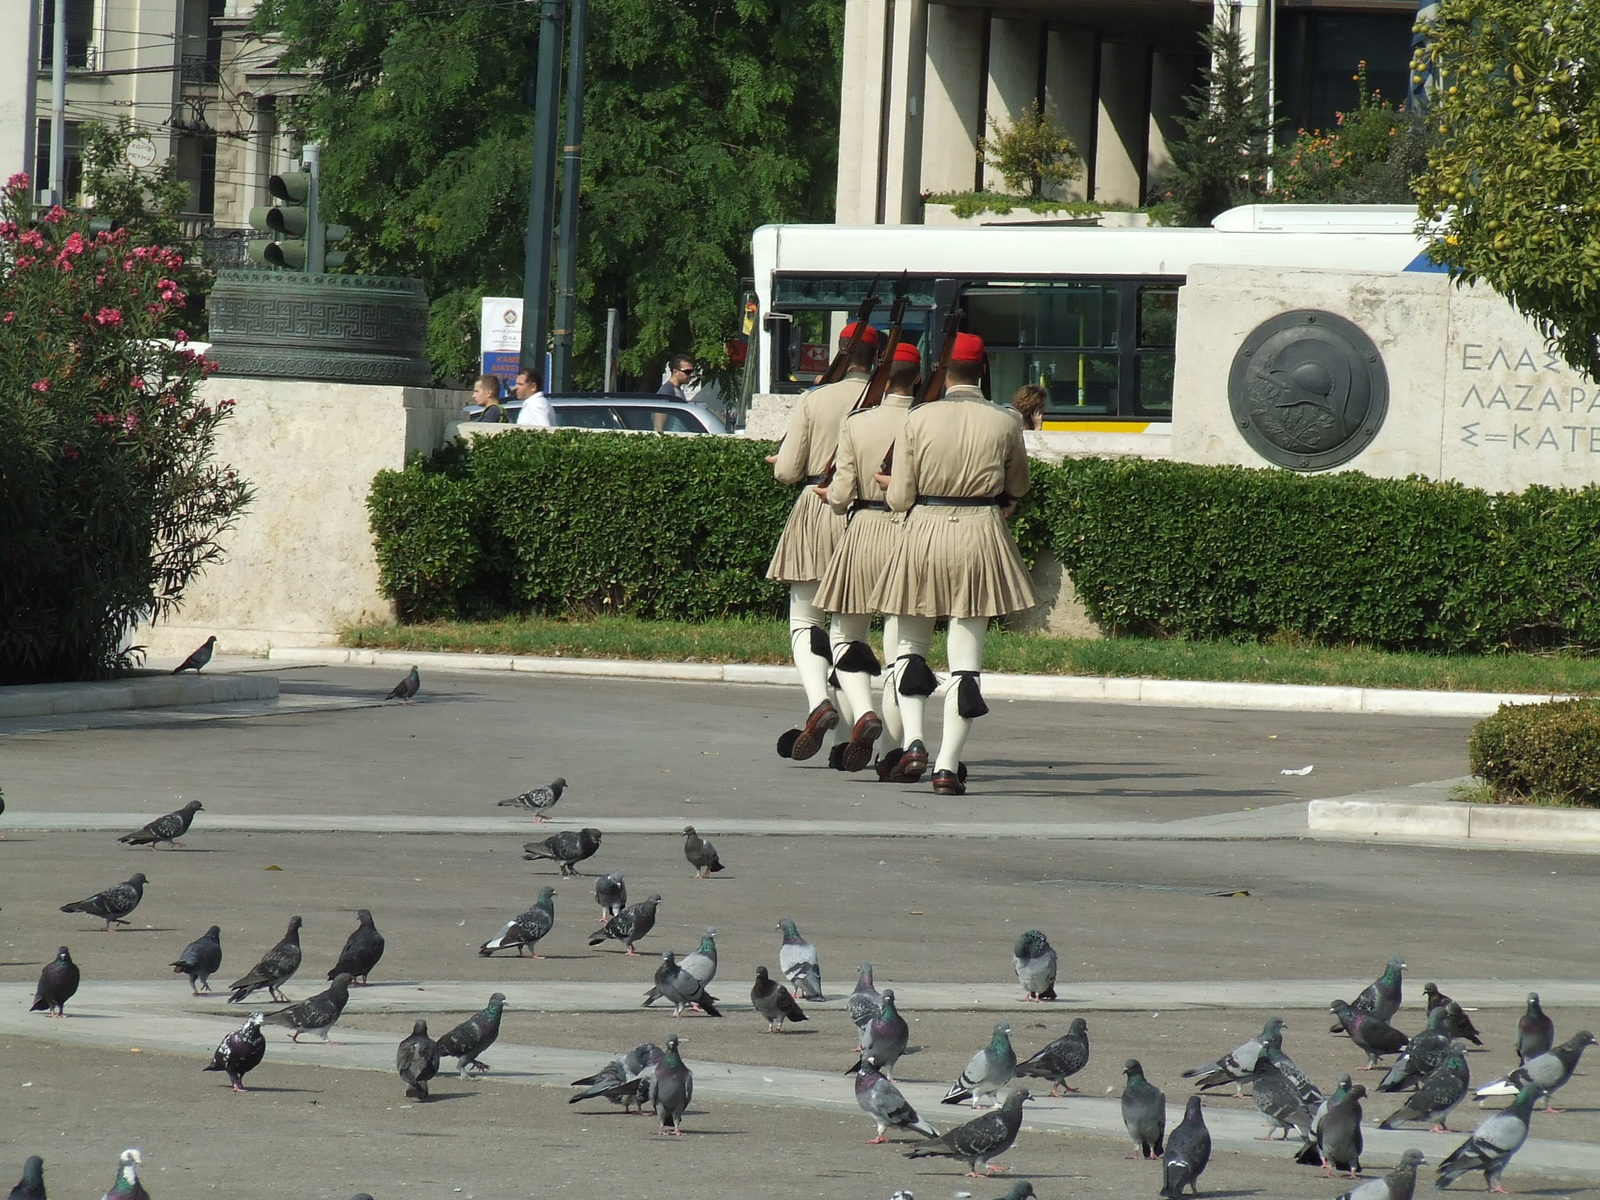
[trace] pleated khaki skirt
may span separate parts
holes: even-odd
[[[993,617],[1032,608],[1036,603],[1030,579],[1015,542],[997,506],[964,508],[916,506],[906,515],[901,536],[870,599],[870,611],[935,617]]]
[[[871,604],[873,592],[902,535],[903,523],[887,510],[859,509],[850,516],[848,526],[819,585],[816,604],[829,613],[866,614],[876,611]]]
[[[835,512],[810,485],[803,487],[792,508],[767,571],[767,579],[790,583],[800,583],[820,580],[829,565],[836,547],[846,531],[847,517]]]

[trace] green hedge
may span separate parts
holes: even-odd
[[[1497,800],[1600,806],[1600,701],[1576,700],[1539,705],[1502,705],[1497,713],[1475,725],[1469,741],[1470,770],[1485,781]]]
[[[1452,483],[1375,479],[1354,472],[1324,475],[1134,460],[1087,459],[1034,465],[1034,488],[1013,524],[1027,559],[1048,546],[1066,567],[1090,616],[1108,631],[1241,641],[1289,634],[1313,641],[1447,652],[1555,645],[1600,648],[1600,488],[1493,495]],[[384,587],[410,618],[473,616],[494,612],[618,612],[676,618],[780,613],[784,590],[763,580],[765,567],[795,492],[774,482],[763,458],[771,444],[735,439],[516,432],[457,446],[375,480],[370,503]]]

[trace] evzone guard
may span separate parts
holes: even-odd
[[[1006,520],[1013,503],[1030,489],[1030,475],[1021,422],[1015,412],[990,403],[979,387],[986,348],[978,336],[961,332],[950,346],[944,395],[910,409],[895,444],[890,475],[878,474],[890,511],[903,515],[903,530],[869,602],[871,609],[898,616],[898,640],[893,672],[907,741],[896,769],[913,779],[928,763],[923,727],[926,701],[938,684],[926,661],[937,618],[948,617],[947,659],[955,679],[946,694],[942,736],[933,774],[933,791],[945,795],[965,794],[959,760],[973,721],[987,712],[979,682],[989,619],[1035,606],[1030,579]]]

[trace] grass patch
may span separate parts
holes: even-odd
[[[1431,655],[1380,650],[1271,643],[1209,643],[1130,638],[1093,641],[994,631],[988,641],[984,667],[996,672],[1489,692],[1600,695],[1600,658],[1560,654]],[[726,619],[702,623],[651,621],[621,616],[574,620],[529,617],[497,621],[361,626],[344,632],[343,645],[360,648],[717,663],[788,663],[790,652],[786,624],[761,619]],[[945,668],[943,636],[939,635],[929,655],[936,669]]]

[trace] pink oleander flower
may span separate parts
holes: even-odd
[[[136,429],[139,423],[139,418],[137,413],[133,412],[128,412],[123,419],[123,426],[125,430],[131,432]]]
[[[172,303],[181,303],[183,299],[183,294],[175,281],[167,278],[160,278],[157,283],[158,292],[162,300]]]
[[[144,379],[138,376],[135,376],[130,379],[129,384],[132,389],[136,391],[143,391],[146,385]]]
[[[58,205],[52,207],[49,211],[42,219],[45,223],[56,224],[63,220],[67,214],[62,206]]]
[[[8,324],[12,323],[15,318],[15,311],[7,311],[3,317],[3,323]]]
[[[75,462],[79,457],[79,451],[76,446],[69,444],[64,447],[64,457]]]
[[[154,314],[159,314],[163,312],[166,306],[160,303],[150,303],[145,306],[147,312]]]
[[[122,325],[123,319],[120,309],[109,307],[102,307],[94,318],[97,325],[115,327]]]
[[[6,189],[25,189],[29,186],[31,179],[29,175],[25,172],[18,172],[9,177],[6,184]]]
[[[73,231],[61,246],[61,253],[74,255],[81,254],[86,248],[86,244],[80,232]]]
[[[33,391],[43,394],[49,391],[51,385],[49,379],[41,379],[30,385]]]
[[[220,365],[214,361],[207,359],[203,360],[203,368],[204,374],[209,375],[216,373],[220,369]]]
[[[106,427],[115,426],[117,423],[117,418],[110,413],[100,412],[95,415],[94,422],[97,426]]]
[[[106,277],[105,272],[97,272],[94,278],[94,283],[97,287],[105,285]]]
[[[38,230],[27,230],[19,235],[17,240],[20,245],[33,249],[44,249],[44,238]]]
[[[6,221],[0,223],[0,238],[7,240],[13,240],[17,237],[19,230],[15,222]]]
[[[173,340],[180,345],[186,344],[190,339],[186,331],[182,329],[176,329],[173,334]]]

